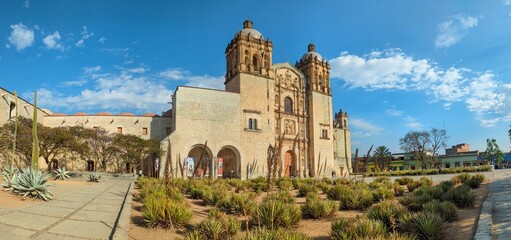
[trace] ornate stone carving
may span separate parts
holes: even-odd
[[[295,121],[291,120],[285,120],[285,130],[284,128],[285,132],[283,133],[288,134],[295,134],[296,130],[295,125]]]

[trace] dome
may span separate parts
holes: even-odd
[[[137,116],[135,114],[128,112],[123,112],[118,115],[120,116]]]
[[[246,20],[243,25],[244,28],[241,31],[237,33],[235,37],[239,34],[243,35],[244,36],[249,36],[252,38],[259,39],[262,37],[264,38],[261,33],[257,30],[252,28],[253,24],[252,21],[248,20]]]
[[[72,114],[72,116],[87,116],[90,114],[83,112],[79,112]]]
[[[149,117],[159,117],[159,115],[154,113],[146,113],[140,116]]]
[[[310,58],[315,59],[317,56],[318,61],[323,61],[323,59],[321,55],[315,51],[315,45],[311,43],[308,46],[308,52],[303,55],[301,59],[302,61]]]
[[[112,114],[108,112],[99,112],[94,115],[96,116],[111,116]]]
[[[68,114],[60,113],[54,113],[49,116],[68,116]]]

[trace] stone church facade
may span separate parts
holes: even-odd
[[[38,122],[49,127],[82,126],[88,128],[102,128],[112,133],[136,135],[144,139],[161,140],[162,155],[159,164],[149,163],[144,166],[159,165],[160,176],[162,176],[167,158],[171,157],[174,174],[178,176],[178,159],[182,164],[185,159],[193,159],[196,163],[205,158],[210,164],[202,170],[202,175],[212,175],[216,177],[244,179],[267,175],[267,153],[269,145],[281,145],[279,175],[293,177],[319,177],[330,176],[334,171],[337,176],[348,174],[352,171],[350,132],[348,126],[348,115],[344,112],[334,113],[332,109],[332,92],[330,86],[330,65],[316,50],[314,44],[309,44],[307,51],[296,64],[272,62],[273,44],[254,28],[252,22],[247,20],[243,24],[243,29],[236,33],[225,50],[226,62],[225,91],[183,86],[177,87],[172,98],[172,109],[160,115],[152,114],[137,115],[129,113],[123,113],[115,115],[105,112],[93,114],[84,113],[66,114],[53,113],[46,109],[38,109]],[[16,108],[22,117],[32,118],[33,108],[32,104],[20,98],[17,107],[12,93],[0,87],[0,126],[14,119]],[[86,170],[85,161],[77,167],[67,166],[72,170]],[[64,161],[70,156],[63,156],[59,161]],[[143,169],[146,174],[153,170]]]
[[[248,20],[243,23],[243,29],[236,34],[225,50],[226,60],[225,91],[209,89],[179,86],[172,97],[172,113],[171,134],[161,141],[161,147],[163,152],[161,166],[170,158],[177,175],[178,161],[182,162],[186,158],[194,160],[195,167],[198,161],[209,162],[200,171],[205,175],[210,174],[227,178],[249,178],[266,175],[267,169],[266,159],[269,145],[281,145],[279,175],[291,177],[317,177],[330,176],[334,171],[337,176],[351,172],[351,145],[347,114],[342,112],[335,114],[332,110],[332,94],[330,86],[330,65],[316,50],[314,44],[308,44],[308,50],[296,64],[284,63],[273,64],[272,59],[273,43],[254,28],[252,22]],[[160,175],[165,169],[160,167]]]

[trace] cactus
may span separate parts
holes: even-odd
[[[39,155],[39,144],[37,134],[37,90],[34,95],[34,104],[33,109],[34,107],[33,113],[32,132],[33,141],[32,158],[32,167],[35,171],[39,169],[38,165]]]
[[[16,91],[14,91],[15,103],[16,108],[15,111],[15,121],[13,141],[12,157],[10,165],[11,167],[12,168],[14,164],[15,158],[16,143],[17,139],[18,123],[18,102],[18,96]]]

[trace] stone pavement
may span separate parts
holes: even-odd
[[[492,239],[502,240],[506,239],[507,240],[511,239],[511,169],[504,169],[500,170],[495,170],[493,178],[489,188],[491,193],[487,200],[493,205],[492,210]]]
[[[0,208],[0,239],[127,239],[131,212],[131,204],[133,183],[133,178],[123,179],[111,178],[67,193],[53,200],[46,202],[42,202],[23,208],[10,209]]]

